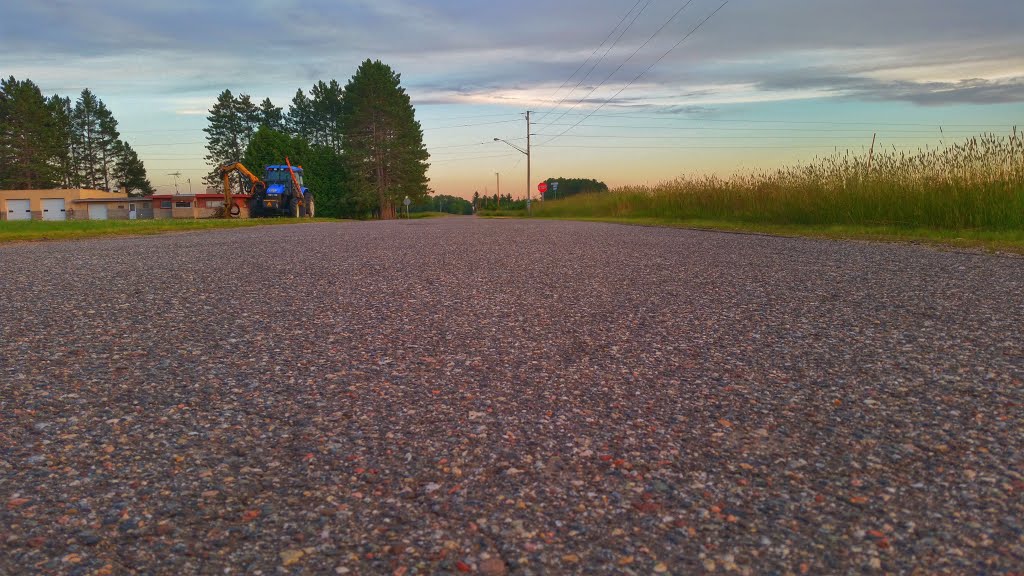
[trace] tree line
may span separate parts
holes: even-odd
[[[101,99],[86,87],[73,104],[70,98],[56,94],[46,97],[35,83],[28,79],[18,80],[11,76],[0,81],[0,189],[87,188],[112,191],[124,188],[132,195],[152,194],[154,190],[148,179],[144,165],[133,148],[119,137],[117,120]]]
[[[435,195],[433,196],[425,196],[414,202],[412,202],[409,208],[410,213],[438,212],[455,215],[473,215],[473,205],[470,201],[463,198],[449,195]]]
[[[230,90],[224,90],[209,111],[207,133],[207,160],[212,168],[206,182],[215,185],[220,181],[216,167],[239,161],[258,174],[267,165],[284,163],[286,158],[304,168],[304,183],[315,194],[318,214],[339,217],[367,217],[394,218],[404,198],[409,197],[417,206],[428,198],[428,153],[423,143],[423,133],[408,95],[402,87],[400,75],[380,61],[365,60],[343,88],[336,80],[317,82],[307,93],[299,88],[286,111],[265,97],[258,105],[249,94],[234,95]],[[235,184],[243,193],[252,185],[238,177]]]
[[[594,179],[574,178],[563,178],[559,177],[546,180],[548,187],[548,191],[544,196],[545,200],[560,199],[580,194],[609,192],[609,188],[605,183]],[[558,184],[557,190],[554,190],[554,183]]]
[[[502,195],[495,194],[491,195],[480,195],[478,191],[474,193],[472,203],[478,211],[481,210],[491,211],[498,210],[526,210],[526,200],[522,198],[513,199],[512,194]]]

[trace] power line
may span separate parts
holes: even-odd
[[[608,35],[602,42],[591,54],[560,86],[551,96],[553,99],[565,86],[590,60],[612,36],[618,28],[641,2],[642,0],[637,0],[637,1],[615,26]],[[548,112],[544,112],[545,116]],[[558,104],[554,107],[557,108]]]
[[[453,148],[460,148],[477,146],[488,145],[493,145],[493,140],[491,141],[481,142],[464,144],[460,144],[440,146],[427,146],[428,150],[448,149]],[[510,138],[505,140],[513,140],[517,141],[527,139],[524,137],[520,137],[518,138]]]
[[[668,114],[657,116],[634,116],[628,113],[614,114],[575,113],[568,116],[586,116],[612,118],[660,120],[699,122],[746,123],[810,124],[880,126],[903,126],[936,128],[940,127],[1012,127],[1015,123],[999,124],[956,124],[943,122],[929,123],[901,123],[870,121],[831,121],[744,119],[700,118],[673,118]]]
[[[424,131],[435,130],[448,129],[472,127],[481,126],[512,123],[514,122],[518,124],[519,120],[507,120],[505,121],[501,121],[478,123],[457,125],[422,128]]]
[[[435,162],[430,162],[431,165],[445,164],[455,162],[459,162],[471,160],[495,158],[502,158],[511,157],[512,153],[507,153],[503,154],[463,157],[442,159]]]
[[[572,95],[593,72],[600,63],[603,62],[613,48],[617,45],[624,35],[633,25],[642,14],[649,6],[651,2],[648,0],[642,8],[622,31],[616,39],[608,48],[605,52],[579,81],[559,102],[548,111],[544,112],[544,118],[553,110],[557,109],[568,97]],[[600,49],[614,33],[617,28],[626,20],[632,12],[643,0],[639,0],[619,22],[609,35],[587,60],[581,65],[579,69],[563,83],[563,87],[579,70],[583,68],[586,64]],[[561,86],[555,93],[556,94],[561,90]]]
[[[696,26],[646,69],[642,71],[632,80],[624,86],[610,98],[605,101],[589,114],[561,133],[545,142],[546,145],[573,129],[595,113],[599,111],[609,102],[615,98],[659,63],[680,45],[694,34],[707,22],[712,18],[728,4],[728,0],[725,0],[722,4]]]
[[[647,126],[592,124],[581,124],[582,127],[590,128],[646,130],[705,131],[740,132],[808,132],[833,134],[842,132],[865,133],[869,134],[879,131],[869,127],[861,128],[786,128],[782,127],[774,128],[749,127],[739,128],[729,127],[685,126]],[[916,134],[940,134],[935,130],[920,130],[898,129],[889,131],[885,133]],[[977,134],[977,130],[946,130],[945,133]],[[564,124],[549,124],[549,126],[577,126],[577,124],[562,123]]]
[[[693,135],[657,136],[629,135],[570,135],[566,138],[593,138],[616,139],[766,139],[781,140],[804,139],[821,140],[830,136],[798,135]],[[848,135],[833,137],[832,140],[843,139],[862,139],[866,136],[869,140],[872,132],[865,132],[862,136]],[[884,136],[890,140],[922,140],[922,136]],[[885,134],[878,132],[880,139]],[[941,137],[938,135],[933,135],[936,139]]]
[[[605,84],[630,61],[673,21],[694,1],[692,0],[687,0],[687,2],[681,7],[653,34],[639,47],[601,82],[586,95],[558,117],[555,121],[560,120],[565,114],[574,109],[588,98]]]
[[[823,144],[819,145],[786,146],[766,145],[757,145],[745,146],[741,145],[719,146],[694,145],[680,146],[604,146],[582,145],[540,145],[536,147],[547,148],[596,149],[619,150],[635,149],[640,150],[654,150],[711,149],[773,149],[777,150],[798,149],[823,149],[840,148],[844,149],[861,148],[867,148],[867,144],[860,146],[838,146],[834,144]],[[894,146],[898,149],[911,149],[921,147],[916,145]]]

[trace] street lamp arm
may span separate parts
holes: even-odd
[[[494,142],[502,142],[517,150],[525,155],[529,156],[529,152],[505,140],[498,138],[494,138]]]

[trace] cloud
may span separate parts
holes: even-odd
[[[266,0],[225,0],[215,6],[203,0],[156,4],[126,0],[87,2],[11,2],[0,25],[0,52],[6,56],[1,72],[36,79],[47,89],[82,87],[167,95],[214,95],[223,88],[284,98],[322,78],[347,79],[361,59],[379,57],[396,67],[417,104],[480,104],[551,105],[569,94],[582,72],[558,90],[608,36],[629,5],[578,0],[467,3],[463,0],[316,0],[299,6]],[[1024,3],[1005,0],[815,0],[774,0],[770,2],[734,2],[609,105],[672,108],[808,98],[846,98],[908,102],[924,106],[1021,102],[1020,78],[1024,75],[1019,26],[1024,20]],[[584,108],[599,105],[658,58],[717,4],[716,0],[698,0],[591,96],[586,95],[636,50],[680,5],[675,2],[653,3],[566,102]]]

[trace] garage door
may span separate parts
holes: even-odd
[[[98,203],[89,205],[89,220],[104,220],[108,219],[108,206],[105,204]]]
[[[29,199],[11,199],[7,201],[7,220],[31,220],[30,203]]]
[[[43,220],[56,221],[62,221],[66,219],[65,205],[65,201],[62,197],[55,199],[42,199],[43,216]]]

